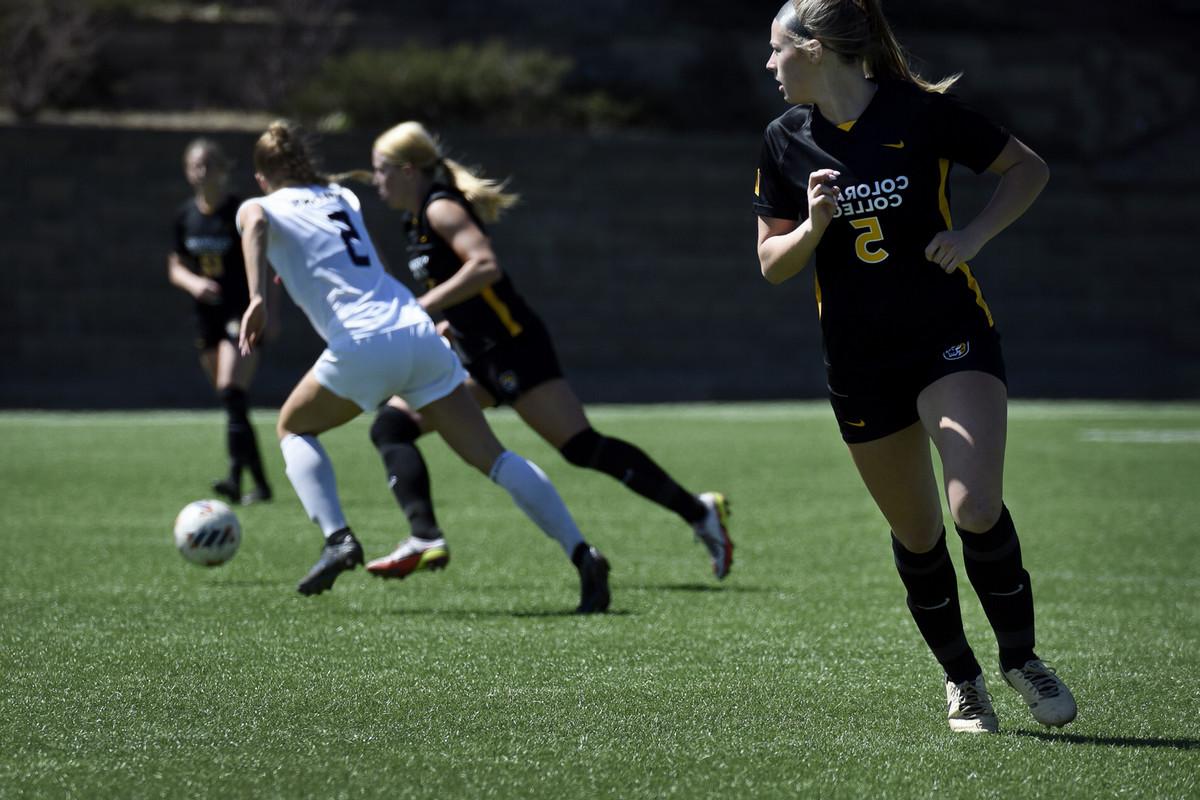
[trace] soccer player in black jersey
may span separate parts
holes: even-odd
[[[1001,495],[1008,395],[995,322],[968,263],[984,245],[1028,209],[1047,181],[1048,168],[1034,152],[1004,130],[945,93],[956,77],[932,85],[913,74],[876,0],[797,0],[785,4],[772,23],[768,67],[791,108],[767,127],[755,184],[759,260],[763,276],[774,285],[797,275],[815,255],[815,285],[832,407],[856,468],[891,528],[894,557],[918,629],[945,672],[949,723],[952,730],[994,732],[999,727],[979,664],[965,638],[929,445],[931,440],[940,457],[951,515],[961,539],[967,574],[998,640],[1001,672],[1042,724],[1061,726],[1075,718],[1076,704],[1065,684],[1034,653],[1034,605],[1014,524]],[[947,177],[954,162],[1000,176],[993,198],[973,220],[956,228],[951,221]]]
[[[409,238],[409,266],[415,282],[426,291],[418,298],[426,310],[443,314],[447,331],[470,374],[468,385],[481,407],[509,403],[520,417],[572,464],[607,473],[642,496],[678,514],[707,548],[716,578],[724,578],[732,565],[733,546],[727,532],[728,503],[720,493],[691,494],[674,481],[660,466],[633,444],[596,432],[562,372],[549,333],[499,265],[484,226],[517,201],[517,196],[442,155],[437,142],[420,123],[405,121],[377,138],[373,151],[374,182],[387,206],[404,212]],[[426,427],[419,416],[396,398],[379,411],[370,433],[385,463],[394,494],[410,519],[413,534],[392,553],[367,565],[374,574],[402,578],[416,570],[445,564],[449,554],[432,509],[427,471],[414,442]]]
[[[175,220],[173,245],[168,257],[168,280],[195,300],[196,344],[205,374],[217,392],[227,416],[228,477],[214,481],[211,488],[232,501],[246,504],[270,500],[273,495],[262,465],[256,438],[248,416],[249,403],[247,392],[257,366],[258,354],[243,356],[237,348],[240,321],[249,301],[242,252],[234,218],[241,200],[225,191],[230,162],[216,142],[201,138],[188,143],[182,160],[186,179],[193,191],[193,197],[180,206]],[[256,487],[243,495],[241,478],[244,470],[251,474]]]

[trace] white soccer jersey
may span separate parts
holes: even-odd
[[[366,230],[357,196],[337,184],[282,188],[266,196],[245,201],[261,205],[269,221],[267,258],[294,301],[305,313],[318,333],[332,349],[351,341],[429,321],[429,317],[406,287],[385,271]]]

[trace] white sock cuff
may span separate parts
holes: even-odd
[[[512,451],[505,450],[498,456],[489,471],[488,476],[491,481],[499,483],[498,476],[505,463],[515,455]]]

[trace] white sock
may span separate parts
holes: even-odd
[[[584,538],[552,483],[541,469],[516,453],[505,451],[496,460],[489,472],[489,478],[506,490],[516,504],[544,533],[557,541],[563,548],[569,559],[573,554],[576,546],[584,542]]]
[[[332,462],[315,436],[290,434],[281,439],[280,446],[286,466],[286,473],[304,508],[312,520],[318,524],[326,537],[344,528],[348,527],[339,502]]]

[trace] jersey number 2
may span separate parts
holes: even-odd
[[[337,224],[346,247],[347,252],[352,262],[357,266],[365,267],[371,264],[369,256],[356,252],[354,242],[361,242],[361,238],[351,222],[347,213],[343,211],[336,211],[328,214],[328,218]]]
[[[888,258],[889,254],[883,247],[873,250],[868,249],[868,245],[879,243],[884,239],[881,229],[879,220],[877,216],[867,218],[851,220],[850,224],[853,228],[864,231],[855,238],[855,252],[859,259],[866,263],[873,264],[879,263]]]

